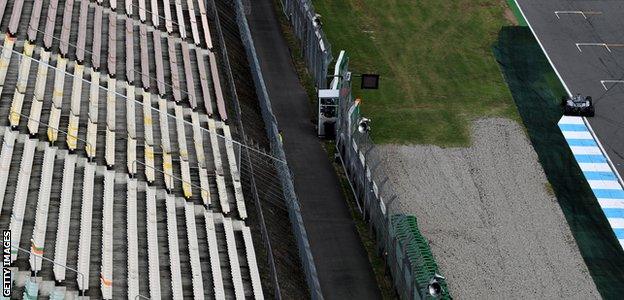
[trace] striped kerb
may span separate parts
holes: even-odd
[[[581,117],[575,117],[565,116],[559,121],[558,125],[564,136],[573,154],[594,194],[621,246],[624,248],[624,190],[616,175],[610,166],[606,157],[601,150],[593,136]]]

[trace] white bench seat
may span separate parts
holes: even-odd
[[[128,16],[132,16],[133,12],[133,0],[125,0],[125,9],[126,13]]]
[[[112,77],[116,77],[116,69],[117,53],[116,55],[117,49],[116,44],[117,36],[116,38],[117,26],[117,19],[116,14],[110,12],[109,16],[109,20],[108,43],[108,52],[107,63],[108,75]]]
[[[10,34],[14,36],[16,35],[19,24],[21,18],[24,1],[15,1],[14,4],[13,9],[9,23],[8,30]]]
[[[173,162],[172,155],[168,152],[163,152],[162,154],[163,162],[163,166],[164,180],[165,186],[168,191],[172,191],[175,185],[174,183],[173,170]]]
[[[231,219],[223,217],[223,224],[225,232],[226,239],[226,243],[228,254],[234,288],[235,294],[236,299],[243,299],[245,298],[242,280],[240,266],[238,258],[237,250],[236,246],[234,233]]]
[[[97,128],[98,118],[99,103],[100,77],[100,73],[95,71],[94,69],[91,69],[91,80],[89,102],[89,109],[87,129],[87,144],[85,145],[85,149],[88,157],[92,159],[96,156]]]
[[[134,26],[132,20],[129,18],[126,19],[125,47],[126,51],[125,50],[126,62],[126,76],[128,83],[132,84],[134,81],[134,40],[133,36],[134,34]]]
[[[82,1],[80,6],[80,10],[78,28],[78,35],[76,47],[76,56],[78,63],[82,64],[84,61],[85,50],[87,31],[87,25],[89,6],[89,1]]]
[[[204,145],[202,132],[201,128],[199,124],[199,114],[196,112],[191,112],[191,121],[193,125],[193,144],[195,147],[195,157],[197,158],[197,162],[199,170],[199,183],[201,190],[201,198],[205,205],[210,205],[212,201],[210,194],[210,186],[208,180],[208,171],[206,168],[206,157],[204,154]]]
[[[31,175],[35,149],[38,141],[34,139],[26,139],[24,149],[22,155],[18,176],[17,187],[15,192],[11,220],[9,228],[11,231],[11,262],[14,262],[17,258],[17,251],[16,249],[19,245],[21,238],[22,228]]]
[[[138,231],[137,208],[137,179],[128,179],[127,184],[127,196],[126,200],[127,216],[127,230],[128,260],[127,262],[128,276],[127,280],[128,284],[128,299],[135,299],[139,293],[139,269],[138,246]]]
[[[163,97],[158,97],[158,108],[159,120],[161,136],[161,146],[165,152],[171,152],[171,146],[169,132],[169,119],[167,102]]]
[[[16,88],[20,93],[25,94],[26,92],[26,88],[28,84],[28,79],[29,77],[31,64],[33,60],[32,56],[34,51],[35,45],[30,43],[27,40],[25,43],[24,41],[23,57],[21,58]]]
[[[170,0],[164,0],[164,5],[165,25],[166,29],[168,34],[172,34],[173,30],[173,24],[171,8],[170,4]]]
[[[113,225],[114,219],[113,215],[114,201],[115,172],[111,171],[106,171],[104,175],[104,189],[103,206],[102,229],[102,237],[101,274],[100,278],[102,295],[103,299],[112,299],[113,281]]]
[[[189,159],[189,155],[186,140],[185,126],[186,122],[184,122],[183,107],[176,105],[175,108],[175,113],[176,129],[178,144],[180,160],[180,164],[182,179],[182,187],[184,196],[189,200],[192,196],[192,190],[190,168]]]
[[[73,194],[74,176],[76,161],[76,155],[67,155],[64,162],[63,177],[59,210],[58,221],[58,225],[56,234],[54,260],[56,263],[53,268],[55,280],[61,282],[65,280],[66,269],[62,266],[67,264],[67,247],[69,238],[69,234],[71,215],[71,207]]]
[[[48,126],[47,134],[48,136],[48,140],[53,143],[58,139],[58,133],[59,125],[61,114],[62,104],[64,92],[65,76],[67,64],[67,59],[63,58],[58,54],[54,82],[54,88],[52,98],[52,104]]]
[[[195,148],[196,156],[199,166],[205,168],[206,166],[205,155],[204,153],[202,129],[200,125],[199,116],[198,112],[191,112],[191,118],[193,133],[193,140]]]
[[[228,117],[227,118],[227,113],[221,84],[217,64],[216,57],[214,53],[209,51],[208,54],[211,73],[211,77],[213,82],[213,87],[214,87],[217,105],[217,109],[222,121],[226,121]]]
[[[144,23],[146,20],[146,0],[138,0],[139,4],[139,18],[142,23]]]
[[[158,5],[158,1],[156,0],[151,0],[151,9],[152,23],[155,28],[158,28],[159,26],[159,19],[158,10],[159,12]]]
[[[162,47],[161,38],[160,34],[154,33],[153,36],[154,47],[155,61],[155,66],[157,78],[157,83],[158,93],[160,97],[164,97],[166,92],[165,88],[164,65],[162,54]]]
[[[194,7],[194,0],[187,0],[187,5],[190,18],[189,23],[190,21],[192,36],[193,34],[193,38],[195,45],[200,45],[201,42],[198,29],[195,10]]]
[[[13,94],[13,98],[11,103],[11,107],[8,115],[9,123],[12,128],[17,129],[21,116],[21,112],[25,96],[24,94],[20,92],[16,89]]]
[[[141,78],[143,87],[146,91],[150,88],[149,65],[150,67],[149,56],[149,52],[147,34],[147,29],[146,25],[142,24],[139,26],[140,42],[140,48],[141,70]]]
[[[176,13],[177,17],[177,22],[178,28],[180,35],[183,40],[186,39],[187,35],[185,25],[184,17],[183,13],[182,0],[175,0]]]
[[[74,74],[71,98],[71,105],[69,121],[67,132],[68,132],[67,139],[67,144],[69,149],[73,151],[77,148],[78,135],[80,110],[81,108],[83,76],[84,70],[84,66],[79,64],[75,64],[74,69]]]
[[[243,195],[239,169],[238,167],[230,130],[228,125],[224,124],[223,129],[225,139],[226,151],[229,165],[230,169],[230,173],[233,181],[235,198],[238,212],[241,219],[246,219],[247,215],[246,208]]]
[[[33,229],[31,241],[32,241],[31,250],[35,255],[44,256],[44,250],[48,217],[48,213],[54,168],[54,164],[56,153],[56,148],[50,147],[46,145],[42,164],[41,179],[39,189],[37,204],[37,208],[35,216],[35,225]],[[31,254],[30,257],[30,265],[32,271],[40,271],[41,269],[42,260]]]
[[[208,177],[208,173],[207,169],[203,167],[199,167],[200,186],[201,188],[201,195],[204,205],[210,205],[212,201],[210,191],[210,189]]]
[[[219,197],[219,201],[221,205],[221,211],[225,214],[229,213],[230,209],[227,191],[225,183],[224,173],[222,165],[222,160],[219,145],[219,141],[220,137],[217,136],[217,127],[214,119],[210,118],[209,117],[208,122],[210,135],[211,145],[213,155],[213,159],[215,164],[215,173]]]
[[[198,4],[200,13],[200,16],[204,33],[204,40],[208,49],[212,49],[213,47],[208,20],[205,4],[205,0],[198,0]]]
[[[86,163],[84,169],[84,178],[82,194],[79,243],[78,250],[78,255],[77,268],[78,272],[83,274],[83,276],[77,276],[78,289],[81,291],[86,291],[89,287],[89,275],[91,254],[92,222],[93,199],[93,195],[95,171],[96,166],[92,163]]]
[[[249,227],[242,225],[242,231],[248,265],[249,268],[253,291],[255,299],[264,299],[261,282],[261,280],[258,268],[257,263],[251,232]]]
[[[183,299],[182,281],[180,260],[179,253],[179,247],[177,231],[176,206],[174,195],[168,194],[166,197],[167,225],[167,229],[169,257],[169,264],[171,272],[172,295],[174,299]]]
[[[56,19],[58,6],[58,0],[51,0],[48,7],[45,29],[44,38],[44,46],[48,51],[51,49],[54,33]]]
[[[93,29],[93,35],[92,58],[92,63],[93,69],[98,70],[100,69],[101,52],[102,42],[102,14],[103,14],[101,6],[97,5],[95,8],[95,13]]]
[[[148,186],[146,189],[146,211],[148,255],[149,285],[151,299],[161,299],[161,291],[160,280],[158,246],[157,221],[156,201],[155,190]]]
[[[49,65],[50,56],[50,52],[44,50],[40,52],[40,61],[38,67],[37,76],[36,80],[35,85],[34,95],[31,107],[28,123],[28,128],[30,135],[34,135],[38,133],[40,123],[39,122],[41,115],[46,84]]]
[[[207,240],[209,252],[211,269],[212,273],[214,290],[215,295],[215,299],[225,299],[225,296],[223,280],[220,262],[216,231],[213,215],[211,211],[205,211],[204,215],[207,235]]]
[[[136,128],[135,95],[135,87],[130,85],[126,89],[126,96],[127,98],[125,102],[126,108],[126,125],[128,138],[127,149],[127,166],[129,174],[133,176],[136,174],[137,170],[136,161],[137,157],[136,153],[137,141]]]
[[[8,0],[0,0],[0,22],[1,22],[4,16],[4,14],[7,4]]]
[[[202,99],[204,103],[204,106],[209,117],[212,117],[213,113],[212,101],[212,96],[210,91],[208,82],[209,78],[208,77],[204,60],[205,55],[200,54],[200,49],[196,49],[197,64],[198,70],[199,68],[201,91],[202,89]]]
[[[74,0],[66,0],[63,14],[63,18],[61,32],[59,48],[60,52],[64,57],[67,56],[71,29],[72,23],[72,17],[74,2]]]
[[[36,39],[38,31],[39,23],[41,15],[43,3],[43,0],[35,0],[33,6],[30,20],[28,30],[28,40],[33,43]]]
[[[191,114],[193,133],[194,148],[199,167],[199,173],[201,193],[201,197],[204,205],[211,205],[211,199],[209,183],[203,143],[202,132],[199,122],[199,116],[197,112],[192,112]]]
[[[9,35],[5,35],[4,43],[3,46],[2,51],[0,55],[0,87],[3,87],[5,82],[6,76],[10,62],[13,51],[13,49],[15,42],[15,38],[10,37]]]
[[[171,146],[169,134],[169,123],[167,111],[167,101],[164,99],[159,97],[158,101],[159,109],[158,111],[159,117],[161,139],[161,145],[163,160],[163,165],[164,179],[167,190],[172,191],[174,187],[173,166],[173,162],[171,154]]]
[[[113,167],[115,163],[115,139],[116,125],[115,127],[116,119],[116,79],[108,77],[108,81],[107,96],[107,100],[106,104],[107,106],[106,133],[105,156],[106,164],[109,169]]]
[[[197,106],[197,98],[195,94],[195,85],[190,56],[190,52],[187,43],[182,43],[182,52],[184,69],[186,80],[187,92],[187,96],[190,107],[195,110]]]
[[[151,104],[150,95],[147,91],[143,90],[142,94],[143,102],[144,126],[144,134],[145,144],[144,149],[145,165],[145,173],[148,182],[153,183],[155,179],[154,158],[153,124],[152,117],[152,109]]]
[[[167,37],[168,48],[170,67],[171,82],[172,81],[171,85],[174,101],[178,103],[181,101],[181,94],[178,65],[177,58],[176,49],[176,45],[172,37]]]
[[[40,57],[38,66],[37,77],[35,85],[34,97],[39,101],[43,101],[45,93],[45,87],[47,82],[47,78],[51,53],[48,51],[42,50],[40,53]]]
[[[2,212],[2,208],[5,195],[10,170],[10,166],[12,159],[14,147],[18,133],[16,131],[12,131],[9,127],[5,127],[4,140],[3,138],[2,148],[0,152],[0,213]]]
[[[195,217],[195,206],[192,202],[188,201],[185,204],[185,216],[189,251],[193,289],[193,295],[194,299],[204,299],[204,292],[202,275],[201,270],[201,265],[199,255],[198,241]]]

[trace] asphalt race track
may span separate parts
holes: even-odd
[[[596,112],[595,117],[587,119],[621,177],[624,173],[624,30],[624,17],[624,2],[614,1],[517,0],[517,3],[560,79],[569,93],[593,96]]]

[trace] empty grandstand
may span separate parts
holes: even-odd
[[[95,299],[145,298],[219,298],[264,298],[266,290],[275,291],[275,287],[267,288],[268,266],[255,255],[269,256],[259,236],[257,207],[249,191],[254,168],[269,178],[272,171],[270,156],[239,142],[244,138],[263,148],[262,125],[251,124],[251,138],[242,132],[250,108],[231,95],[242,88],[231,86],[246,76],[237,66],[245,65],[244,56],[230,68],[224,43],[238,36],[218,27],[219,9],[213,0],[46,0],[14,1],[0,0],[0,44],[0,132],[2,143],[0,154],[0,228],[11,230],[14,297],[62,299],[85,295]],[[293,245],[287,225],[288,218],[279,189],[269,182],[261,182],[261,201],[274,197],[273,205],[279,208],[267,216],[277,220],[268,235],[275,238],[283,231],[284,248]],[[301,290],[297,264],[287,248],[282,255],[288,258],[278,269],[293,264],[294,284],[286,283],[293,290]],[[244,99],[253,103],[253,92]]]

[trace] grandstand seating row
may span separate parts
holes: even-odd
[[[249,227],[239,220],[247,217],[240,175],[239,154],[229,126],[217,57],[214,52],[205,0],[146,1],[128,0],[118,6],[116,1],[60,0],[0,1],[0,27],[6,30],[0,50],[0,132],[3,136],[0,158],[0,222],[13,231],[11,259],[20,271],[35,271],[41,279],[25,280],[24,298],[35,298],[40,295],[62,299],[63,288],[44,295],[40,283],[53,281],[69,290],[86,292],[89,297],[109,299],[142,295],[154,298],[264,298]],[[163,257],[167,257],[168,271],[162,271]],[[115,275],[120,268],[125,279]],[[31,253],[17,251],[18,247],[25,248]],[[166,235],[165,244],[158,236]],[[42,255],[55,263],[42,260]]]
[[[74,150],[78,148],[81,125],[86,127],[85,150],[89,159],[95,159],[98,154],[97,132],[101,122],[98,117],[100,113],[100,103],[104,101],[106,114],[104,158],[108,167],[112,168],[117,160],[115,156],[116,134],[123,132],[126,136],[127,157],[133,159],[125,161],[129,172],[134,175],[137,170],[137,119],[133,118],[137,98],[142,98],[144,135],[144,173],[150,183],[155,180],[157,171],[163,172],[163,180],[168,190],[173,190],[177,184],[186,198],[192,197],[194,188],[200,190],[199,195],[207,206],[211,203],[204,152],[196,150],[205,144],[201,136],[209,132],[215,168],[216,185],[222,211],[226,214],[230,212],[230,194],[242,219],[247,217],[240,185],[240,178],[229,126],[221,121],[208,118],[208,128],[201,127],[197,111],[183,107],[177,101],[173,106],[161,96],[152,94],[143,88],[136,87],[127,82],[120,82],[110,74],[100,74],[93,66],[88,67],[59,55],[55,57],[52,53],[27,42],[23,46],[23,54],[14,49],[14,39],[7,36],[2,53],[3,61],[0,66],[6,61],[6,69],[0,70],[0,85],[4,88],[1,73],[7,71],[12,61],[10,56],[18,56],[19,69],[29,70],[31,65],[38,66],[35,80],[28,80],[29,72],[22,72],[15,91],[9,116],[11,126],[16,128],[22,118],[23,108],[29,104],[24,102],[24,91],[34,84],[35,90],[30,106],[28,125],[30,134],[36,135],[39,129],[39,122],[44,120],[44,95],[49,69],[54,69],[54,87],[48,119],[47,135],[50,142],[58,141],[59,130],[66,128],[68,135],[66,139],[69,149]],[[191,127],[193,132],[192,138],[197,157],[199,181],[191,184],[191,166],[188,156],[189,152],[186,148],[185,126]],[[170,122],[174,122],[178,135],[178,160],[180,164],[181,176],[174,176],[171,144],[168,133]],[[116,124],[116,106],[126,107],[126,132]],[[154,142],[153,113],[158,110],[160,129],[160,144]],[[85,86],[89,88],[88,99],[88,111],[86,121],[81,120],[81,100],[86,98],[86,93],[82,91]],[[69,118],[66,127],[61,122],[65,98],[70,101]],[[159,169],[153,159],[157,146],[161,149],[163,163]],[[189,63],[185,63],[187,76],[187,81],[192,81],[193,73]],[[232,191],[228,192],[225,182],[227,176],[232,178]],[[221,145],[225,145],[225,156],[221,156]],[[226,160],[229,171],[227,175],[223,166]],[[220,129],[225,138],[215,136]],[[105,102],[101,97],[102,90],[106,91]],[[69,95],[64,94],[66,90],[70,90]],[[154,101],[159,105],[152,107]],[[187,120],[189,113],[192,121]],[[116,90],[125,89],[125,93]],[[212,86],[218,87],[215,81]]]
[[[16,247],[31,242],[31,254],[14,251],[12,257],[14,261],[21,257],[29,259],[31,271],[41,271],[46,265],[38,256],[52,257],[59,265],[54,267],[53,277],[47,279],[63,283],[71,272],[60,266],[67,265],[68,247],[73,236],[69,231],[72,222],[79,222],[77,271],[85,277],[73,274],[68,277],[76,280],[77,290],[85,291],[92,288],[91,268],[98,268],[101,296],[106,299],[113,299],[114,280],[112,273],[113,268],[127,268],[128,298],[136,297],[140,290],[140,280],[145,280],[145,276],[141,276],[139,250],[139,226],[146,229],[147,249],[149,298],[162,298],[161,289],[162,275],[160,271],[159,252],[164,247],[168,249],[172,291],[170,295],[182,296],[182,276],[176,210],[183,209],[191,271],[193,298],[204,298],[205,274],[212,274],[211,283],[215,298],[227,297],[222,268],[224,262],[230,267],[233,297],[240,299],[253,295],[257,298],[262,298],[262,292],[255,254],[249,228],[238,222],[185,200],[163,192],[159,197],[159,190],[126,175],[122,182],[117,182],[117,173],[95,164],[43,141],[30,138],[25,134],[18,135],[9,127],[4,128],[3,149],[6,153],[17,143],[23,143],[24,147],[10,156],[9,160],[20,159],[17,189],[23,191],[14,195],[10,227]],[[114,191],[116,185],[125,185],[126,195],[127,266],[113,265],[113,223],[120,218],[113,215],[113,208],[115,204]],[[32,167],[36,151],[43,152],[42,167],[36,201],[27,198],[31,176],[27,174]],[[58,221],[55,238],[46,237],[46,221],[51,198],[60,198]],[[32,232],[22,232],[19,221],[24,219],[23,211],[26,205],[36,205],[35,225]],[[204,239],[207,244],[210,270],[203,270],[197,232],[198,226],[205,226],[206,232]],[[53,170],[58,159],[62,161],[63,168],[61,188],[57,196],[51,193]],[[103,204],[100,230],[96,230],[91,226],[95,223],[93,207],[95,199],[101,199]],[[166,222],[167,245],[158,245],[158,222]],[[138,201],[145,201],[146,220],[138,220]],[[164,201],[166,206],[165,221],[160,221],[157,201]],[[73,195],[72,186],[76,177],[80,177],[82,194]],[[101,238],[100,253],[93,253],[92,241],[96,236]],[[80,218],[72,218],[72,202],[79,202]],[[220,253],[218,244],[221,237],[227,249],[225,257]],[[246,291],[244,286],[242,272],[246,272],[250,281]],[[243,245],[237,245],[235,234],[242,236]],[[103,195],[96,195],[97,185],[103,191]],[[246,260],[246,269],[240,265],[240,259]],[[46,245],[45,241],[52,241],[53,248]],[[92,262],[94,257],[98,257],[99,265]],[[245,249],[244,253],[239,253],[241,247]],[[54,255],[44,255],[48,251]],[[141,193],[145,198],[138,198]]]

